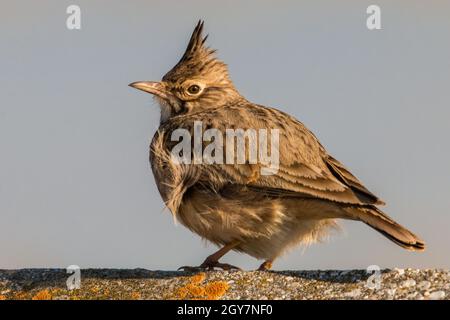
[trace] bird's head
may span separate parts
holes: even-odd
[[[219,107],[228,103],[240,96],[229,77],[226,64],[216,58],[215,51],[205,45],[207,37],[202,34],[204,22],[199,21],[193,32],[185,52],[180,60],[162,79],[162,81],[142,81],[130,83],[130,86],[143,91],[153,94],[161,106],[161,123],[172,117],[177,115],[200,111],[209,108],[214,108]]]

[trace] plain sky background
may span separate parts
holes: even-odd
[[[174,269],[182,265],[196,265],[216,249],[180,225],[175,226],[169,212],[165,212],[148,163],[148,144],[158,125],[160,111],[149,95],[128,87],[128,83],[139,80],[159,80],[178,60],[198,19],[203,17],[210,44],[228,65],[235,84],[249,100],[278,108],[295,116],[315,133],[331,154],[348,166],[369,188],[387,202],[386,212],[426,240],[429,249],[424,253],[407,252],[361,223],[343,222],[345,232],[332,238],[328,243],[315,245],[305,250],[298,248],[276,261],[275,269],[306,269],[365,268],[373,263],[382,267],[450,267],[449,245],[450,241],[450,37],[449,1],[239,1],[120,1],[2,0],[0,7],[0,268],[65,267],[72,264],[87,267]],[[366,27],[366,7],[376,3],[382,8],[382,31],[369,31]],[[69,31],[66,27],[66,7],[71,4],[80,5],[82,12],[82,31]],[[257,267],[260,263],[250,256],[232,253],[222,260],[249,269]]]

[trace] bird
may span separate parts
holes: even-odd
[[[263,261],[257,270],[271,270],[275,260],[289,250],[297,246],[306,246],[327,239],[333,230],[340,230],[338,219],[361,221],[401,247],[413,251],[423,251],[426,245],[424,241],[390,217],[379,208],[385,203],[367,188],[339,161],[329,154],[313,133],[302,123],[292,116],[275,108],[263,106],[249,101],[238,91],[230,77],[227,65],[217,57],[217,52],[205,44],[209,35],[203,36],[204,22],[200,20],[193,31],[185,51],[178,63],[164,75],[161,81],[139,81],[128,84],[133,88],[152,94],[160,107],[160,124],[150,144],[149,159],[157,187],[165,205],[177,221],[202,238],[218,246],[219,250],[210,255],[198,266],[182,266],[180,270],[231,270],[240,268],[220,261],[223,256],[230,251],[241,252]],[[178,141],[173,141],[172,135],[178,128],[195,134],[195,123],[200,123],[202,129],[213,129],[223,132],[230,128],[279,130],[279,168],[271,174],[261,174],[261,164],[247,161],[240,163],[181,163],[173,160],[171,152]],[[225,150],[228,142],[223,142]]]

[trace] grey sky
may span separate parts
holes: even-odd
[[[219,57],[229,64],[231,76],[242,93],[250,100],[289,112],[307,125],[319,138],[331,154],[348,166],[369,188],[387,202],[386,212],[426,240],[429,249],[423,254],[404,251],[361,223],[343,222],[345,232],[332,238],[327,244],[316,244],[306,250],[297,248],[276,262],[275,269],[364,268],[370,265],[450,268],[448,249],[450,238],[450,149],[450,82],[449,1],[413,1],[392,3],[388,1],[142,1],[2,1],[0,20],[0,268],[39,267],[63,267],[74,264],[84,267],[141,267],[153,269],[173,269],[182,265],[196,265],[215,249],[181,226],[174,226],[171,216],[163,207],[148,164],[148,143],[158,125],[159,111],[149,96],[126,86],[129,82],[140,80],[157,80],[177,62],[198,19],[204,18],[209,45],[219,50]],[[382,8],[382,31],[368,31],[365,25],[366,7],[374,2]],[[77,3],[82,9],[82,31],[66,30],[66,6]],[[255,268],[259,263],[249,256],[231,253],[223,260],[247,268]]]

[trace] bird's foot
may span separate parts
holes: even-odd
[[[199,266],[183,266],[177,269],[179,270],[191,272],[208,271],[214,271],[216,267],[217,268],[227,271],[234,270],[242,270],[242,269],[233,265],[226,263],[221,263],[218,261],[210,261],[207,259]]]
[[[271,269],[272,267],[272,261],[268,260],[266,261],[265,261],[261,264],[257,270],[260,271],[267,271]]]

